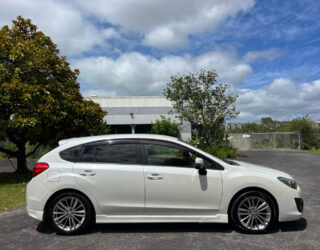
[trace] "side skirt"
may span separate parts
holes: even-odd
[[[168,223],[173,222],[171,223],[182,222],[187,222],[210,223],[228,223],[228,214],[218,214],[216,215],[205,216],[177,215],[162,215],[164,216],[156,215],[134,215],[136,216],[118,215],[120,216],[114,215],[110,216],[106,215],[96,215],[96,223],[164,223]]]

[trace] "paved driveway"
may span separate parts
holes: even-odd
[[[253,152],[244,152],[244,156],[238,158],[241,160],[270,166],[287,172],[296,178],[303,190],[305,202],[305,209],[304,218],[298,222],[281,223],[279,229],[272,233],[265,235],[248,235],[235,232],[230,226],[222,224],[132,224],[97,225],[85,235],[73,236],[68,237],[57,235],[41,223],[28,217],[23,207],[0,213],[0,249],[222,249],[226,248],[233,249],[320,249],[320,154],[299,153],[282,151],[255,151]]]

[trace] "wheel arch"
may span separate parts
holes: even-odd
[[[46,220],[46,218],[49,206],[52,200],[59,195],[65,193],[69,192],[73,192],[83,196],[87,199],[90,204],[92,208],[94,215],[93,217],[95,221],[96,213],[95,208],[90,198],[84,193],[78,190],[70,188],[66,188],[57,191],[50,196],[47,201],[44,207],[43,221],[44,220]]]
[[[236,193],[233,196],[229,203],[228,208],[228,214],[229,220],[230,222],[231,210],[233,204],[239,196],[246,192],[251,191],[259,191],[267,195],[271,198],[275,205],[276,215],[276,219],[278,222],[279,218],[279,206],[277,201],[275,197],[271,193],[266,190],[262,188],[253,186],[254,187],[247,187],[240,190]]]

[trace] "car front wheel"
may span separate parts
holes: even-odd
[[[88,228],[92,221],[93,215],[93,211],[91,205],[87,199],[83,196],[77,193],[69,192],[58,195],[58,196],[53,199],[50,205],[48,213],[49,217],[49,221],[56,231],[61,234],[68,235],[79,233],[83,231]]]
[[[250,233],[264,233],[270,231],[273,227],[276,221],[276,212],[275,205],[272,199],[266,194],[262,192],[258,191],[249,191],[242,194],[237,198],[233,204],[231,211],[231,218],[236,228],[243,232]]]

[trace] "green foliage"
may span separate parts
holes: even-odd
[[[309,149],[316,148],[314,149],[320,148],[320,128],[317,128],[312,120],[307,115],[302,117],[294,119],[290,121],[281,122],[281,121],[274,120],[270,117],[262,118],[260,124],[256,123],[248,123],[242,124],[242,128],[231,130],[231,132],[241,133],[260,132],[300,132],[302,140],[302,149]]]
[[[307,149],[305,150],[316,148],[320,148],[320,131],[314,126],[313,121],[307,116],[303,116],[305,117],[298,118],[291,121],[290,120],[289,127],[290,131],[300,131],[302,139],[302,149]]]
[[[171,77],[171,82],[168,83],[164,93],[165,97],[173,103],[173,107],[177,110],[179,119],[190,122],[192,127],[196,132],[196,136],[200,138],[206,146],[219,143],[215,139],[224,137],[224,133],[221,128],[225,120],[235,118],[238,113],[234,105],[236,98],[237,97],[227,92],[227,85],[223,83],[217,84],[218,75],[214,70],[208,71],[202,69],[199,73],[180,76],[179,75]]]
[[[217,145],[215,144],[208,145],[204,145],[199,139],[195,139],[188,142],[192,145],[204,151],[217,157],[222,159],[234,157],[236,156],[236,150],[228,141],[224,141],[224,142]]]
[[[162,120],[156,120],[156,122],[153,126],[152,128],[152,132],[155,134],[166,135],[175,137],[179,138],[180,136],[179,124],[176,123],[170,120],[172,119],[168,118],[165,118],[164,116],[160,116]]]
[[[30,19],[25,19],[19,16],[12,24],[12,29],[6,25],[1,28],[0,35],[0,139],[7,138],[16,145],[17,150],[13,151],[0,146],[0,151],[18,159],[18,169],[25,168],[26,144],[27,142],[34,146],[55,144],[59,139],[100,133],[104,127],[102,120],[106,113],[95,103],[89,100],[84,100],[79,91],[79,83],[77,82],[78,70],[72,70],[65,57],[59,55],[59,50],[55,44],[32,24]]]

